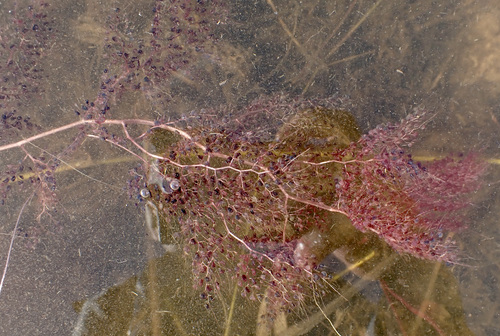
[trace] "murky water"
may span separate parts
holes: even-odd
[[[239,1],[225,5],[228,18],[214,25],[218,42],[189,58],[189,66],[178,71],[158,86],[161,90],[124,91],[112,105],[113,118],[172,118],[225,104],[245,105],[256,97],[284,92],[308,97],[340,95],[344,107],[354,115],[364,132],[383,122],[398,121],[418,105],[436,111],[436,116],[412,150],[419,158],[438,158],[450,153],[478,151],[487,159],[498,158],[500,68],[499,7],[494,1],[397,2],[389,1],[265,1],[255,2]],[[192,288],[191,266],[175,248],[165,250],[146,226],[143,207],[127,196],[127,181],[135,177],[128,172],[140,162],[106,143],[89,137],[68,159],[68,163],[80,172],[70,169],[57,173],[57,192],[60,202],[53,222],[44,216],[39,224],[36,219],[41,210],[33,201],[20,219],[21,234],[16,239],[0,301],[0,334],[19,335],[78,335],[107,334],[111,325],[124,334],[128,329],[134,334],[268,334],[273,326],[275,335],[284,330],[289,334],[325,334],[333,329],[313,303],[301,311],[277,317],[273,322],[258,320],[265,307],[257,301],[247,301],[233,285],[221,290],[222,299],[208,300]],[[456,236],[465,265],[442,265],[393,255],[378,264],[345,273],[336,284],[341,296],[333,291],[321,298],[325,312],[342,335],[355,334],[373,335],[429,332],[457,330],[464,334],[491,335],[499,334],[498,283],[499,204],[496,192],[500,175],[496,164],[491,164],[483,188],[470,200],[474,204],[465,221],[469,228]],[[32,99],[18,98],[18,111],[46,129],[78,120],[75,110],[96,97],[104,68],[114,68],[106,50],[110,17],[118,6],[128,25],[118,26],[131,43],[150,34],[153,1],[95,1],[74,5],[72,1],[53,3],[44,10],[53,20],[47,51],[38,59],[44,75],[37,81],[44,91]],[[3,265],[20,208],[29,195],[29,189],[11,191],[1,209],[0,244]],[[35,144],[55,155],[71,143],[71,134],[63,133]],[[348,249],[341,249],[327,259],[329,273],[342,273],[353,260],[349,259]],[[1,3],[1,25],[12,23],[11,10],[26,14],[24,4]],[[0,162],[16,162],[24,157],[23,151],[2,152]],[[401,302],[413,302],[420,313],[404,307]],[[153,92],[157,97],[149,101],[141,92]],[[2,43],[8,40],[7,29],[1,31]],[[26,149],[39,153],[35,146]]]

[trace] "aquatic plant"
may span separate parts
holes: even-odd
[[[166,179],[176,181],[177,188],[165,190],[158,181],[149,185],[149,191],[167,219],[170,240],[181,246],[192,261],[198,285],[207,297],[219,288],[224,277],[235,279],[242,288],[242,295],[255,299],[264,294],[279,307],[298,304],[306,293],[303,282],[321,276],[318,267],[324,258],[345,243],[338,237],[343,235],[342,217],[347,218],[359,231],[375,233],[396,251],[420,258],[454,263],[458,261],[454,243],[448,234],[464,228],[459,216],[469,203],[467,197],[479,188],[485,164],[473,154],[458,158],[449,157],[426,165],[414,161],[407,151],[432,115],[424,110],[418,110],[399,123],[379,126],[359,139],[355,122],[349,114],[336,108],[334,100],[292,100],[282,96],[267,100],[259,100],[244,108],[223,115],[239,113],[236,124],[229,123],[212,128],[192,127],[189,136],[181,136],[163,143],[152,140],[156,148],[162,148],[155,169]],[[263,140],[263,134],[248,125],[276,125],[277,120],[284,121],[274,140]],[[219,112],[212,110],[201,116],[204,124]]]
[[[353,117],[345,110],[340,96],[323,99],[291,98],[285,95],[263,96],[246,105],[213,107],[191,113],[172,121],[168,116],[148,119],[115,117],[113,108],[124,95],[131,92],[141,94],[153,105],[165,105],[169,99],[166,86],[172,77],[188,80],[182,74],[196,53],[207,51],[215,40],[212,29],[224,19],[225,11],[215,5],[207,9],[204,2],[172,1],[168,8],[158,0],[154,6],[150,41],[132,36],[133,28],[117,9],[109,18],[109,33],[104,45],[110,65],[103,70],[98,94],[75,109],[76,121],[45,130],[35,125],[15,107],[20,97],[39,93],[36,83],[32,90],[27,83],[3,87],[2,128],[0,154],[20,148],[24,159],[3,166],[0,185],[3,198],[21,185],[31,185],[33,192],[26,200],[36,196],[40,202],[39,222],[51,217],[57,203],[56,173],[86,138],[99,139],[124,150],[142,163],[129,184],[129,191],[134,198],[154,204],[161,225],[158,236],[163,244],[179,246],[192,267],[194,282],[207,306],[229,284],[236,283],[242,296],[268,303],[268,314],[272,317],[301,305],[307,300],[332,290],[331,274],[323,269],[325,259],[340,248],[351,244],[375,250],[378,257],[392,253],[387,245],[399,253],[430,260],[452,263],[460,262],[451,234],[464,228],[461,217],[469,204],[468,197],[480,187],[480,178],[486,166],[479,156],[471,154],[460,157],[450,157],[427,164],[420,163],[413,159],[409,149],[422,129],[432,120],[433,113],[419,108],[398,123],[380,125],[362,137]],[[36,59],[49,50],[50,44],[36,34],[51,21],[23,24],[18,43],[1,45],[8,60],[7,77],[22,78],[31,85],[31,80],[37,80],[37,61],[29,61],[22,67],[24,54]],[[37,146],[35,142],[71,130],[75,132],[72,141],[61,153],[52,154]],[[26,45],[27,40],[40,41],[40,45]],[[17,233],[17,223],[12,235],[11,248]],[[31,18],[44,19],[44,15],[32,14]],[[33,145],[41,155],[32,154]],[[7,271],[5,266],[0,291]]]

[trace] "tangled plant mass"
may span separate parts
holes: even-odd
[[[413,160],[406,150],[432,116],[424,110],[418,110],[399,123],[379,126],[357,140],[358,132],[352,117],[338,108],[337,99],[309,100],[279,96],[269,99],[261,99],[244,108],[230,112],[230,107],[207,111],[196,117],[189,117],[177,122],[165,123],[143,120],[82,120],[0,147],[0,151],[19,148],[40,138],[51,136],[68,129],[85,126],[86,136],[98,137],[136,155],[137,150],[148,155],[152,161],[144,161],[144,167],[154,171],[162,177],[160,182],[137,177],[135,185],[145,184],[149,192],[139,194],[154,201],[168,222],[169,237],[180,246],[192,262],[196,285],[204,290],[202,297],[208,297],[228,279],[236,279],[244,295],[255,299],[266,293],[275,307],[294,306],[307,293],[302,284],[321,275],[317,266],[339,245],[334,240],[339,219],[330,214],[348,218],[354,227],[363,232],[373,232],[398,252],[411,254],[416,257],[453,263],[457,261],[454,244],[447,234],[463,228],[460,216],[469,203],[467,197],[481,186],[479,179],[487,166],[475,155],[438,160],[425,166]],[[40,196],[48,189],[52,194],[54,189],[47,179],[47,166],[28,156],[35,163],[39,176],[31,182],[38,185]],[[149,137],[131,135],[128,129],[133,124],[149,127]],[[148,138],[162,155],[146,150],[142,143]],[[110,136],[110,128],[120,126],[125,137]],[[266,127],[250,128],[261,120],[266,120]],[[218,117],[220,113],[234,116],[225,120]],[[11,179],[5,177],[1,186],[7,186]]]
[[[381,125],[361,137],[353,117],[342,109],[342,101],[337,98],[318,99],[290,98],[285,96],[261,97],[245,107],[226,106],[199,111],[176,122],[157,120],[111,118],[113,103],[128,91],[137,91],[156,102],[169,100],[159,94],[168,90],[162,86],[179,69],[188,67],[193,54],[204,50],[206,42],[212,39],[210,14],[203,2],[176,2],[167,9],[157,0],[149,44],[119,33],[120,18],[118,14],[110,19],[111,34],[106,47],[113,65],[104,71],[99,93],[93,101],[86,101],[76,113],[80,119],[72,123],[44,131],[33,125],[30,119],[20,117],[14,106],[17,95],[37,93],[36,86],[18,85],[2,87],[2,139],[0,152],[21,148],[26,155],[23,164],[3,167],[0,189],[4,198],[11,189],[12,182],[21,182],[24,169],[30,169],[30,181],[46,211],[55,200],[57,188],[54,175],[62,157],[71,155],[85,137],[100,138],[143,160],[144,174],[156,174],[153,179],[138,175],[131,183],[133,193],[151,201],[168,224],[166,242],[178,244],[192,264],[196,287],[202,290],[202,297],[209,298],[228,280],[237,281],[243,295],[252,299],[269,298],[275,307],[294,307],[307,293],[306,280],[322,285],[320,278],[328,277],[317,269],[321,262],[341,244],[335,237],[342,222],[348,219],[357,230],[375,234],[396,251],[420,258],[453,263],[457,261],[455,246],[448,233],[464,228],[461,219],[470,195],[480,187],[480,178],[487,166],[474,154],[457,158],[450,157],[424,165],[413,160],[408,151],[422,128],[432,119],[432,114],[421,108],[397,124]],[[72,129],[77,130],[73,144],[62,154],[47,160],[31,155],[26,146],[36,141]],[[8,56],[7,72],[14,77],[35,80],[37,52],[28,54],[29,66],[18,68],[12,60],[23,46],[20,41],[14,48],[5,44],[2,49]],[[45,22],[20,30],[22,34],[37,34],[48,29],[44,16],[33,14],[33,18]],[[6,134],[20,134],[24,131],[38,132],[19,141],[10,141]],[[135,136],[131,130],[132,125],[143,127],[144,133]],[[40,47],[31,45],[30,49],[48,50],[45,43]],[[148,150],[147,142],[153,143],[156,151]]]
[[[225,277],[236,279],[244,295],[253,298],[267,288],[267,296],[279,306],[294,305],[303,294],[302,283],[319,275],[318,267],[324,258],[337,247],[335,230],[341,230],[332,214],[349,219],[354,227],[363,232],[373,232],[398,252],[411,254],[416,257],[453,263],[457,261],[454,243],[447,234],[463,228],[460,217],[469,203],[467,197],[480,186],[479,178],[485,169],[484,163],[472,154],[459,158],[448,157],[425,166],[413,160],[407,149],[432,115],[424,110],[418,110],[399,123],[379,126],[356,141],[357,129],[351,116],[338,108],[332,99],[310,101],[276,96],[268,100],[260,100],[238,111],[239,116],[223,125],[214,126],[210,120],[218,111],[206,112],[200,125],[192,126],[189,136],[178,136],[163,143],[151,138],[156,147],[165,149],[159,160],[157,169],[167,181],[176,181],[176,189],[161,187],[160,183],[148,185],[150,193],[168,220],[172,239],[183,247],[192,262],[198,286],[204,289],[205,296],[218,289]],[[258,120],[266,120],[268,132],[279,121],[285,121],[272,140],[263,140],[266,132],[258,128],[254,131],[249,127]]]

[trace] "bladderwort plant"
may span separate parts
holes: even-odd
[[[487,165],[475,154],[446,158],[425,164],[413,160],[409,149],[417,139],[418,134],[432,119],[433,113],[419,108],[398,123],[380,125],[364,135],[360,134],[353,117],[343,110],[342,98],[332,97],[323,99],[291,98],[285,95],[263,96],[244,106],[224,106],[206,109],[171,121],[167,119],[113,118],[113,106],[127,92],[139,92],[159,105],[165,99],[163,83],[180,69],[189,68],[193,54],[209,49],[214,37],[211,29],[225,17],[224,6],[214,2],[209,6],[201,1],[173,1],[167,8],[163,1],[156,1],[148,40],[127,39],[127,29],[118,9],[108,18],[109,32],[105,47],[111,66],[103,70],[98,94],[75,111],[77,116],[74,122],[43,130],[21,115],[16,96],[39,94],[36,83],[42,72],[37,66],[39,58],[50,51],[50,22],[43,13],[44,3],[27,10],[31,21],[14,19],[17,27],[11,41],[2,33],[2,55],[8,62],[1,70],[5,78],[1,94],[2,123],[0,153],[18,150],[25,156],[21,163],[2,164],[0,191],[4,199],[20,184],[29,185],[33,190],[20,210],[12,235],[0,285],[0,294],[6,279],[10,255],[25,206],[35,198],[40,204],[39,221],[51,218],[51,211],[57,202],[56,173],[86,137],[99,139],[119,148],[141,162],[141,172],[129,183],[131,193],[154,203],[161,217],[168,218],[171,232],[170,240],[182,249],[193,270],[194,286],[200,289],[201,297],[209,302],[228,281],[236,281],[242,295],[252,300],[268,300],[271,314],[298,306],[315,291],[332,290],[327,273],[320,270],[322,261],[344,243],[338,240],[338,232],[347,226],[377,237],[396,252],[424,259],[454,263],[459,261],[456,245],[449,234],[463,229],[462,216],[470,203],[468,197],[478,189]],[[56,137],[63,132],[74,132],[73,140],[60,154],[33,155],[29,149],[40,140]]]
[[[217,279],[233,259],[238,261],[234,276],[242,286],[242,293],[255,298],[254,290],[269,288],[280,305],[292,304],[300,294],[300,279],[314,276],[315,269],[326,255],[332,251],[330,213],[346,216],[359,231],[375,233],[396,251],[427,259],[449,262],[457,262],[453,243],[446,234],[461,228],[459,213],[469,204],[467,196],[480,186],[479,178],[486,167],[477,156],[471,154],[459,159],[447,158],[425,165],[414,161],[406,150],[415,140],[416,134],[430,119],[425,110],[417,111],[398,124],[382,125],[344,147],[336,148],[347,136],[341,133],[304,139],[301,133],[305,128],[302,117],[296,120],[292,117],[308,111],[307,121],[328,117],[352,125],[353,121],[343,111],[331,109],[328,101],[291,100],[285,97],[257,101],[237,112],[243,112],[234,125],[219,125],[210,118],[216,111],[205,116],[188,130],[178,125],[189,123],[189,118],[180,122],[164,122],[135,119],[79,120],[0,147],[0,152],[15,149],[25,150],[28,159],[35,163],[37,193],[54,192],[47,180],[47,166],[33,158],[26,149],[27,145],[70,129],[77,129],[88,137],[97,137],[137,157],[146,169],[155,169],[162,177],[161,185],[155,189],[156,183],[144,185],[162,206],[163,213],[178,223],[178,242],[193,261],[193,271],[199,278],[199,285],[208,293],[220,286]],[[265,135],[237,126],[251,123],[245,118],[288,120],[278,133],[276,142],[263,140]],[[159,130],[168,132],[172,138],[162,154],[148,151],[142,143]],[[136,137],[128,130],[134,124],[147,129]],[[123,135],[119,137],[110,130],[117,127]],[[7,185],[12,181],[6,177],[2,184]]]

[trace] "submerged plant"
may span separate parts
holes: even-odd
[[[130,93],[138,93],[153,106],[165,106],[170,99],[168,85],[171,78],[187,81],[192,59],[211,48],[216,39],[213,30],[226,16],[220,3],[199,1],[155,1],[147,38],[134,36],[134,26],[116,9],[108,18],[108,33],[104,45],[110,65],[103,70],[98,93],[75,110],[77,121],[45,130],[21,116],[15,102],[19,95],[34,95],[40,92],[30,82],[38,80],[38,57],[50,47],[38,34],[52,31],[43,14],[33,14],[31,18],[42,21],[19,28],[20,39],[13,46],[3,43],[1,51],[7,58],[5,84],[0,95],[2,114],[0,154],[20,149],[23,159],[4,165],[1,172],[0,191],[4,199],[22,183],[34,189],[25,204],[37,197],[41,206],[39,222],[51,219],[57,203],[56,174],[86,138],[99,139],[123,150],[142,162],[129,183],[130,194],[146,203],[147,220],[155,235],[171,254],[180,251],[192,268],[194,284],[207,306],[234,282],[243,297],[264,302],[268,307],[264,315],[274,318],[311,300],[321,309],[317,299],[336,289],[326,262],[332,254],[345,248],[378,260],[397,253],[427,260],[457,263],[461,261],[452,234],[464,228],[462,221],[471,195],[481,186],[480,179],[487,165],[476,155],[452,156],[427,164],[412,159],[409,148],[434,114],[419,108],[399,123],[382,125],[361,136],[353,116],[344,110],[342,99],[337,97],[321,99],[291,98],[285,95],[263,96],[244,106],[224,106],[192,112],[171,122],[171,115],[155,119],[117,117],[113,114],[120,99]],[[73,140],[61,153],[52,154],[39,147],[36,142],[71,130],[75,131]],[[6,276],[11,250],[18,230],[19,218],[14,229],[0,287],[1,292]],[[25,45],[27,33],[40,44]]]
[[[178,243],[192,262],[197,286],[203,289],[205,298],[218,291],[225,278],[232,278],[242,287],[241,295],[256,299],[264,295],[277,307],[296,306],[308,293],[305,281],[317,281],[321,275],[319,267],[324,258],[345,244],[346,219],[359,231],[375,233],[396,251],[420,258],[454,263],[458,261],[455,246],[448,233],[461,230],[460,213],[469,204],[467,197],[480,186],[480,177],[486,166],[474,155],[440,160],[425,166],[413,160],[407,149],[432,115],[423,110],[418,110],[399,123],[380,126],[360,138],[353,118],[346,112],[340,110],[332,100],[312,101],[277,97],[269,100],[260,100],[236,112],[241,116],[223,125],[203,127],[203,123],[209,123],[217,111],[210,111],[201,116],[201,125],[191,127],[189,136],[174,136],[161,143],[159,133],[153,133],[152,140],[160,154],[153,169],[169,183],[175,182],[176,188],[164,188],[159,181],[148,186],[152,199],[162,211],[167,223],[165,241]],[[265,124],[272,128],[279,121],[285,120],[273,138],[253,126]]]

